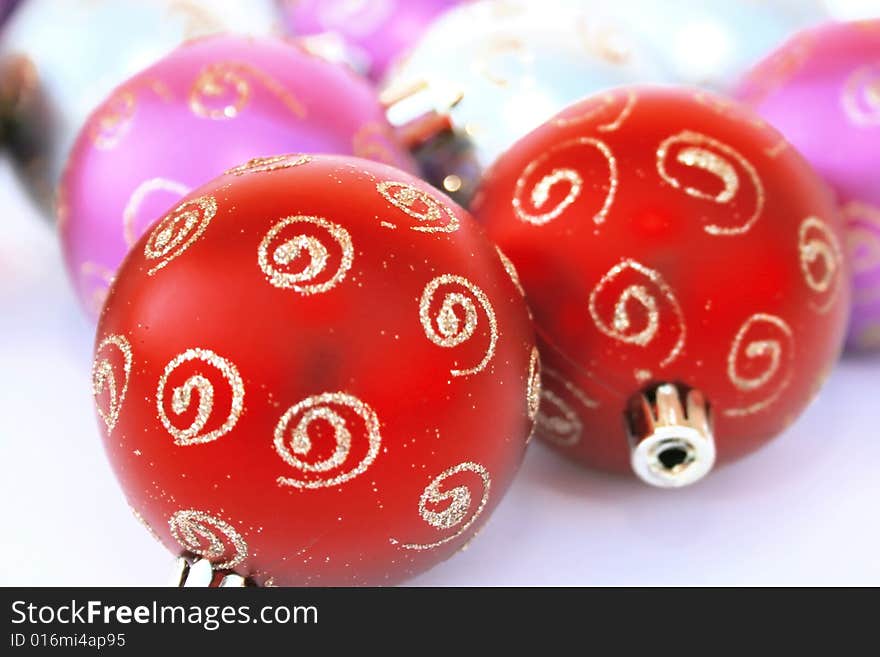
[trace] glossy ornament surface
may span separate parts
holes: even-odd
[[[525,0],[482,0],[453,9],[437,20],[406,59],[392,72],[384,87],[391,123],[402,127],[420,147],[418,154],[431,182],[463,202],[468,202],[483,170],[516,141],[569,104],[602,89],[623,84],[669,79],[657,65],[657,54],[641,44],[621,21],[597,17],[588,3],[559,0],[532,2]],[[431,116],[447,117],[452,132],[431,133],[437,128]]]
[[[659,2],[648,0],[625,0],[618,2],[606,2],[599,0],[575,0],[576,4],[589,5],[595,15],[616,19],[629,26],[635,36],[657,50],[675,82],[728,91],[741,75],[780,43],[800,29],[820,23],[828,18],[828,10],[820,0],[666,0]]]
[[[516,144],[495,166],[474,201],[474,213],[517,267],[534,315],[544,369],[538,435],[574,459],[604,469],[626,473],[644,441],[649,446],[670,438],[668,427],[678,425],[680,444],[668,454],[671,464],[650,483],[673,486],[694,482],[694,471],[675,461],[686,456],[726,462],[750,452],[784,430],[813,398],[837,360],[850,300],[842,229],[830,191],[780,134],[731,101],[702,91],[633,87],[599,95],[572,106]],[[714,429],[714,447],[698,442]],[[708,415],[710,427],[697,415]]]
[[[512,482],[531,432],[539,394],[539,362],[527,310],[511,266],[469,215],[420,181],[396,169],[354,158],[291,155],[252,160],[193,192],[136,243],[111,290],[97,332],[92,384],[106,450],[133,510],[172,552],[209,559],[217,570],[231,570],[261,585],[386,584],[422,571],[453,554],[476,534]]]
[[[783,45],[745,77],[737,92],[738,97],[753,107],[761,116],[784,134],[835,190],[847,227],[846,243],[854,270],[854,300],[848,344],[853,348],[880,348],[880,187],[877,173],[880,169],[880,20],[832,24],[801,33]]]
[[[347,61],[358,71],[377,81],[393,62],[415,44],[421,35],[439,15],[457,4],[461,4],[461,0],[277,0],[288,29],[296,36],[313,37],[317,47],[333,51],[341,58]]]
[[[51,213],[54,196],[65,162],[76,136],[89,114],[118,84],[150,65],[186,40],[220,32],[265,35],[274,30],[277,17],[271,0],[260,0],[244,3],[234,0],[29,0],[20,4],[0,35],[0,74],[3,92],[0,100],[9,126],[7,138],[20,174],[47,213]]]
[[[230,36],[215,36],[188,43],[117,88],[89,118],[71,155],[60,192],[59,225],[67,267],[83,305],[96,317],[112,276],[128,250],[148,226],[194,188],[247,159],[291,151],[353,154],[409,168],[414,167],[407,153],[397,144],[373,89],[346,68],[311,55],[292,43],[268,38],[260,40]]]

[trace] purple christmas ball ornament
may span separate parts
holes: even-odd
[[[854,300],[847,346],[852,349],[880,349],[880,183],[877,176],[880,171],[880,23],[879,19],[844,23],[831,23],[799,33],[762,62],[743,79],[736,94],[779,130],[813,165],[835,191],[847,226],[847,248],[853,274]],[[823,255],[819,250],[807,248],[801,252],[807,263]]]
[[[68,270],[83,305],[96,317],[115,272],[129,248],[153,221],[160,217],[188,192],[220,174],[254,158],[265,158],[262,167],[284,166],[274,155],[293,152],[357,155],[413,171],[415,165],[395,138],[373,89],[345,67],[319,58],[294,44],[278,40],[217,36],[190,42],[119,86],[91,115],[79,135],[67,165],[58,196],[59,229]]]

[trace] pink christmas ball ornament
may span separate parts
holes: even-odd
[[[355,155],[414,171],[414,163],[395,138],[373,89],[345,67],[318,58],[295,44],[279,40],[219,36],[192,41],[121,85],[95,110],[78,136],[59,190],[59,229],[68,270],[82,304],[92,316],[97,316],[115,272],[129,248],[155,219],[161,216],[192,189],[253,158],[266,158],[259,166],[276,167],[275,154],[292,152]]]
[[[785,135],[835,190],[847,228],[847,244],[853,271],[854,300],[847,345],[852,349],[880,349],[880,177],[880,49],[880,23],[879,19],[845,23],[832,23],[799,33],[762,62],[743,79],[735,94]]]
[[[357,70],[375,80],[379,80],[393,63],[413,46],[436,18],[451,7],[461,4],[463,0],[277,0],[282,10],[287,27],[293,35],[317,37],[327,51],[334,50]]]

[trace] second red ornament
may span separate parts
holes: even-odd
[[[776,132],[751,113],[722,98],[699,91],[628,87],[578,103],[520,141],[496,164],[474,201],[474,211],[519,269],[534,315],[546,370],[538,434],[566,454],[589,465],[621,472],[632,470],[646,482],[662,487],[680,487],[702,478],[717,461],[730,461],[755,449],[790,425],[816,394],[839,354],[849,302],[846,266],[842,257],[841,230],[830,192],[805,161]]]

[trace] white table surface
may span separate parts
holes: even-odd
[[[783,437],[744,461],[722,468],[696,487],[680,491],[656,491],[629,480],[582,470],[537,444],[531,448],[519,477],[485,529],[466,551],[410,582],[416,585],[880,585],[880,357],[844,360],[815,404]],[[89,383],[93,329],[80,312],[65,277],[55,233],[30,204],[4,160],[0,162],[0,519],[0,586],[94,585],[124,586],[165,584],[172,558],[132,517],[103,453],[92,407]]]

